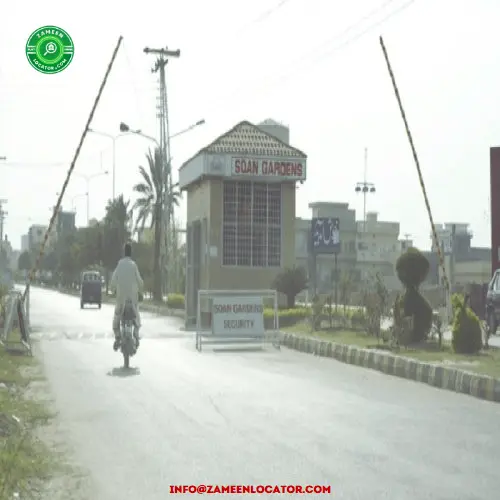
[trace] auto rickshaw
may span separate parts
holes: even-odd
[[[80,296],[80,306],[82,310],[86,304],[97,304],[100,310],[102,302],[102,282],[101,275],[98,271],[92,270],[82,271],[81,279]]]

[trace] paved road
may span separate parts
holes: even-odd
[[[83,498],[99,500],[164,500],[171,484],[330,484],[335,498],[354,500],[456,500],[481,500],[498,497],[500,478],[498,455],[500,448],[500,405],[441,390],[340,363],[287,350],[241,353],[195,352],[192,336],[179,330],[180,320],[143,315],[143,342],[134,363],[139,367],[131,376],[122,376],[120,356],[112,351],[109,330],[112,308],[104,304],[102,310],[80,310],[78,299],[55,292],[32,289],[31,320],[41,339],[40,348],[59,414],[61,431],[70,441],[74,461],[88,471],[91,485],[85,494],[64,496],[65,499]],[[225,498],[244,498],[227,494]]]

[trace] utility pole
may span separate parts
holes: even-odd
[[[144,53],[149,54],[153,54],[157,56],[155,63],[152,69],[152,73],[159,73],[160,91],[159,102],[159,112],[157,116],[160,121],[160,151],[162,160],[162,175],[163,179],[162,200],[163,211],[162,216],[162,229],[163,235],[162,242],[162,246],[164,277],[164,285],[166,293],[170,287],[169,271],[170,269],[170,261],[172,257],[170,250],[173,247],[171,239],[173,235],[171,228],[175,230],[174,218],[173,199],[172,195],[173,185],[171,166],[168,107],[165,68],[168,63],[169,58],[180,58],[180,50],[170,51],[167,47],[163,49],[153,49],[146,47]]]
[[[5,219],[8,214],[3,208],[3,204],[7,203],[7,199],[0,199],[0,250],[3,246],[4,230],[4,223]]]

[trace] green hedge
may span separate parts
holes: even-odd
[[[280,327],[284,327],[291,326],[307,319],[311,314],[311,307],[297,307],[293,309],[281,309],[278,311]],[[339,305],[336,313],[333,305],[331,312],[333,318],[341,318],[345,317],[350,320],[353,327],[363,326],[365,318],[364,312],[360,309],[355,309],[349,308],[345,310],[345,316],[343,306]],[[174,309],[185,309],[185,299],[183,294],[169,294],[167,298],[167,307]],[[264,316],[266,324],[271,326],[274,316],[274,309],[271,307],[265,307],[264,312]],[[329,306],[325,306],[322,313],[326,321],[329,317],[330,311]]]
[[[284,327],[291,326],[299,322],[304,320],[311,315],[310,308],[303,308],[287,309],[279,310],[278,313],[279,319],[279,323],[280,327]],[[267,324],[271,325],[274,318],[274,314],[275,312],[273,308],[265,308],[264,311],[264,319]]]
[[[174,293],[172,294],[168,294],[166,303],[168,308],[173,309],[184,309],[185,307],[185,299],[184,295],[180,294],[176,294]]]

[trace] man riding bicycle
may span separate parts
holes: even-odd
[[[113,348],[116,352],[120,347],[120,325],[125,305],[129,300],[134,310],[135,316],[134,325],[135,323],[134,334],[137,349],[139,345],[139,330],[141,325],[138,306],[139,298],[139,293],[142,289],[144,284],[138,268],[135,262],[131,259],[132,249],[130,242],[124,245],[124,257],[119,261],[110,281],[110,289],[116,289],[116,302],[113,320],[113,330],[115,338]]]

